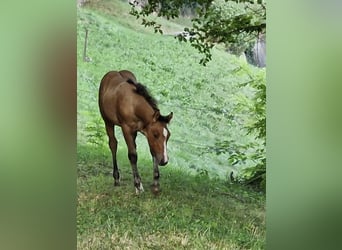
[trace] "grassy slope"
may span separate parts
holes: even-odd
[[[140,169],[146,191],[139,196],[135,195],[132,183],[129,163],[122,154],[118,159],[121,163],[122,185],[114,188],[110,169],[105,167],[110,163],[109,157],[105,157],[102,149],[96,150],[85,147],[79,147],[78,192],[77,226],[78,234],[78,249],[263,249],[265,242],[265,224],[264,197],[234,185],[230,185],[223,181],[210,179],[205,175],[188,175],[183,172],[168,168],[161,168],[162,190],[160,196],[155,196],[148,190],[152,175],[149,161],[140,161]]]
[[[206,169],[213,175],[224,176],[232,170],[232,166],[227,166],[227,156],[204,153],[208,146],[213,146],[216,141],[225,138],[238,140],[242,143],[252,138],[235,125],[236,121],[232,120],[230,112],[234,103],[234,96],[238,90],[237,84],[249,80],[245,75],[237,75],[232,72],[241,65],[236,58],[214,50],[214,60],[206,67],[197,64],[201,56],[191,47],[187,44],[181,44],[171,36],[161,36],[157,34],[140,33],[91,12],[83,11],[79,13],[78,27],[78,93],[79,115],[78,122],[79,140],[84,142],[89,134],[85,128],[89,125],[97,126],[96,133],[103,132],[102,137],[96,141],[106,143],[103,126],[99,116],[97,104],[97,93],[99,81],[106,72],[113,69],[129,69],[135,73],[139,81],[148,86],[152,93],[160,102],[159,107],[164,114],[174,111],[174,118],[170,126],[171,136],[169,148],[170,157],[175,167],[180,166],[187,169],[198,171]],[[91,60],[90,64],[82,61],[84,33],[85,26],[89,31],[89,38],[87,54]],[[138,148],[146,147],[145,140],[138,140]],[[141,152],[149,158],[149,150]]]
[[[186,44],[179,44],[173,37],[156,35],[142,29],[138,22],[125,14],[127,10],[121,2],[111,5],[109,1],[103,1],[106,5],[99,11],[81,9],[78,13],[78,171],[78,245],[80,249],[106,249],[161,248],[166,249],[181,248],[258,249],[264,246],[265,227],[264,208],[264,197],[251,193],[240,187],[226,184],[222,179],[231,169],[226,162],[226,156],[217,157],[213,154],[203,153],[208,145],[213,145],[215,141],[221,138],[235,138],[240,141],[249,140],[231,121],[229,111],[238,90],[236,84],[246,81],[246,76],[232,73],[241,63],[236,58],[214,50],[214,59],[205,69],[198,64],[200,57],[195,50]],[[175,112],[175,116],[170,128],[172,134],[169,145],[170,164],[161,169],[161,179],[162,195],[154,198],[147,188],[152,179],[151,161],[146,141],[142,136],[138,136],[139,168],[147,191],[140,197],[135,197],[130,168],[126,155],[126,147],[119,132],[119,162],[123,177],[123,186],[113,189],[112,184],[110,155],[102,121],[99,116],[97,105],[97,87],[104,73],[113,69],[130,69],[135,73],[139,81],[146,84],[156,98],[160,100],[161,113]],[[83,62],[82,57],[85,28],[89,29],[89,37],[87,54],[91,61]],[[177,30],[180,26],[176,24],[168,24],[170,30]],[[96,146],[89,144],[90,138],[100,145]],[[189,171],[202,173],[202,175],[189,175]],[[210,180],[205,172],[216,178]]]

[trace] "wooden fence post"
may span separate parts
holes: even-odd
[[[88,38],[88,30],[89,29],[85,28],[85,33],[86,31],[85,35],[84,48],[83,56],[83,60],[86,62],[89,62],[90,60],[89,56],[88,58],[86,54],[86,53]]]

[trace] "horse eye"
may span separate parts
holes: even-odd
[[[156,139],[160,136],[159,135],[158,133],[154,133],[153,135]]]

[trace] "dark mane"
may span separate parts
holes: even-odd
[[[157,108],[157,103],[156,99],[152,97],[145,86],[140,83],[137,83],[130,79],[128,79],[127,82],[134,85],[136,88],[135,92],[140,95],[144,97],[146,100],[151,106],[155,111],[159,111],[158,106]]]

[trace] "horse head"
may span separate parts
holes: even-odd
[[[168,115],[163,117],[160,113],[158,109],[154,114],[152,120],[146,128],[145,133],[145,137],[146,135],[149,145],[151,154],[153,158],[154,163],[158,165],[163,166],[168,163],[167,146],[167,142],[170,136],[170,133],[167,127],[168,122],[169,123],[173,116],[172,112]]]

